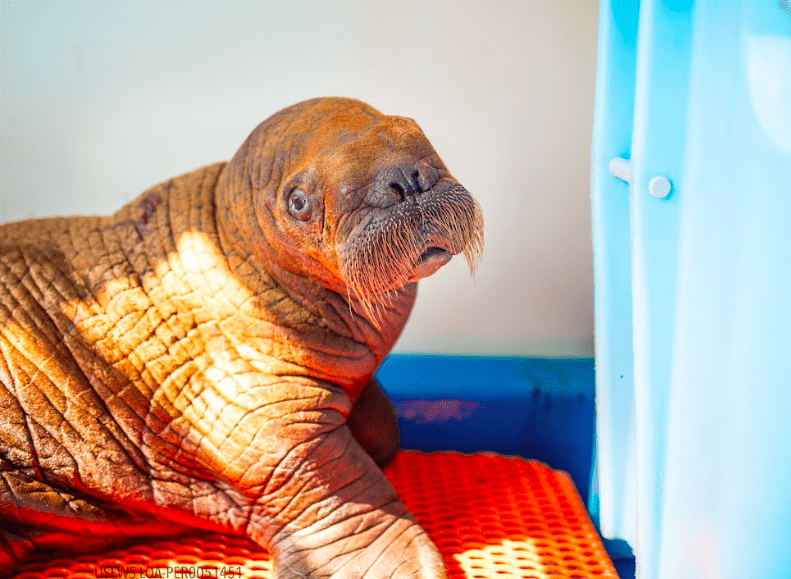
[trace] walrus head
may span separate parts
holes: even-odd
[[[319,280],[325,287],[347,295],[353,308],[355,304],[375,325],[382,311],[402,288],[433,273],[457,254],[463,253],[473,273],[483,245],[483,224],[481,208],[469,193],[451,175],[424,134],[412,119],[382,114],[360,101],[341,98],[322,98],[303,102],[280,111],[257,127],[231,161],[219,184],[227,199],[217,204],[233,220],[248,248],[265,267],[276,268],[304,279]]]

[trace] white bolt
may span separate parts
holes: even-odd
[[[654,197],[658,199],[664,199],[671,193],[672,186],[669,180],[665,177],[660,175],[661,176],[656,176],[651,179],[648,185],[649,193]]]

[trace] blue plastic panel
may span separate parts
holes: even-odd
[[[590,479],[594,406],[593,359],[508,358],[391,354],[380,367],[376,377],[395,404],[399,417],[402,448],[421,450],[491,451],[541,460],[552,467],[569,472],[582,496],[587,496]]]
[[[791,347],[791,36],[791,9],[788,2],[641,2],[636,14],[636,2],[602,2],[593,161],[594,250],[596,287],[598,480],[595,500],[604,536],[626,538],[636,549],[638,578],[715,577],[791,577],[791,427],[791,381],[784,362]],[[629,266],[618,266],[625,252],[624,208],[611,196],[624,194],[625,185],[607,174],[609,155],[631,158],[632,172],[629,199]],[[657,174],[669,178],[673,186],[670,196],[660,200],[649,195],[648,184]],[[630,352],[633,356],[631,393],[619,369]],[[631,279],[631,312],[624,307],[624,279]],[[625,137],[630,127],[622,112],[632,110],[630,138]],[[619,94],[631,78],[634,88]]]

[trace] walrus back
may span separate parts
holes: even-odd
[[[146,299],[141,280],[155,273],[156,261],[149,256],[153,248],[160,256],[174,246],[173,228],[209,227],[213,186],[223,166],[219,163],[154,187],[111,216],[35,219],[0,226],[0,487],[0,522],[6,531],[5,541],[0,541],[0,574],[35,548],[73,547],[75,534],[97,538],[84,543],[89,549],[136,537],[173,534],[184,527],[175,523],[159,521],[155,514],[150,468],[141,440],[147,430],[165,427],[149,414],[150,394],[129,356],[140,346],[139,331],[147,332],[145,326],[163,327],[162,316]],[[170,215],[157,215],[165,207]],[[138,368],[148,360],[137,360]]]

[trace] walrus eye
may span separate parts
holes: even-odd
[[[309,198],[307,194],[303,189],[295,188],[290,192],[288,203],[290,212],[294,217],[303,221],[307,221],[311,218],[312,210]]]

